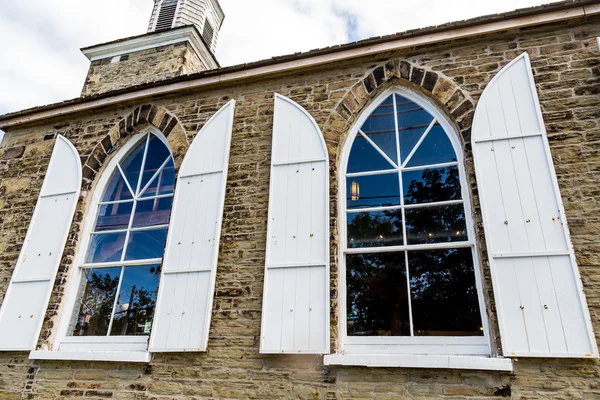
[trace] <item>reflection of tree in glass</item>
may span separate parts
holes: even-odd
[[[146,327],[146,323],[152,324],[153,317],[156,304],[157,287],[149,290],[142,287],[138,290],[135,284],[128,288],[122,288],[122,294],[127,302],[118,305],[112,327],[111,331],[111,335],[146,335],[150,333]],[[159,277],[161,268],[152,266],[148,270],[150,274]]]
[[[473,336],[482,335],[480,314],[473,265],[471,248],[449,249],[430,251],[416,251],[408,253],[414,330],[415,335],[434,336],[462,336],[466,335]]]
[[[348,214],[351,221],[348,225],[348,247],[372,247],[385,246],[402,245],[402,222],[401,210],[387,210],[379,212],[365,212]]]
[[[410,335],[410,328],[404,254],[403,252],[356,255],[347,255],[347,334],[353,336],[405,336]]]
[[[93,335],[105,335],[107,333],[119,279],[118,275],[113,277],[108,273],[103,274],[92,270],[89,274],[77,324],[75,328],[74,335],[78,336]]]
[[[405,193],[405,204],[416,204],[441,201],[452,200],[461,198],[459,172],[458,167],[452,167],[428,169],[423,170],[419,180],[415,179],[411,180]],[[406,188],[406,183],[403,184]]]

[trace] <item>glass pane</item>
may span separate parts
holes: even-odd
[[[78,313],[74,315],[70,330],[72,336],[103,336],[107,334],[121,271],[121,267],[109,268],[83,270],[83,277],[76,304],[80,305]]]
[[[347,214],[348,221],[347,234],[348,247],[355,248],[366,247],[394,246],[403,244],[402,235],[402,213],[400,209],[395,210],[390,210],[370,212],[350,213]]]
[[[427,127],[433,121],[434,117],[425,110],[415,103],[401,96],[397,96],[397,110],[398,126],[399,130],[403,130],[420,127]]]
[[[132,199],[133,197],[127,186],[123,177],[118,169],[113,173],[113,174],[104,194],[102,202],[106,202]]]
[[[146,143],[146,139],[143,139],[138,145],[133,151],[133,152],[129,154],[125,160],[119,163],[124,173],[125,177],[130,185],[133,191],[137,191],[138,182]]]
[[[438,206],[414,208],[405,210],[407,242],[409,244],[436,243],[444,242],[467,241],[467,236],[464,209],[462,204],[456,204],[452,205]]]
[[[397,163],[396,133],[393,106],[393,97],[389,96],[378,108],[376,108],[363,125],[361,129],[390,159]]]
[[[347,335],[352,336],[410,336],[410,328],[407,283],[404,252],[395,252],[391,253],[385,253],[354,255],[347,255],[346,277],[347,281]]]
[[[172,158],[165,166],[159,174],[152,182],[146,190],[142,195],[142,197],[146,197],[165,194],[170,194],[174,192],[175,176],[175,169],[174,164]],[[147,178],[148,180],[151,176]]]
[[[404,172],[402,176],[404,198],[405,204],[414,204],[453,200],[461,199],[461,189],[460,184],[459,171],[457,165],[452,167],[438,168]]]
[[[134,228],[168,224],[170,215],[173,198],[171,197],[165,198],[145,200],[138,201],[132,226]]]
[[[143,176],[140,190],[146,185],[170,155],[170,152],[161,139],[154,135],[150,135]]]
[[[123,277],[110,334],[113,335],[149,335],[151,330],[156,302],[157,291],[160,274],[160,265],[154,265],[152,266],[125,267]]]
[[[399,132],[400,144],[400,151],[402,163],[404,163],[411,152],[426,130],[428,126],[425,126],[413,129],[409,129],[403,130]]]
[[[125,241],[126,233],[122,232],[123,233],[105,233],[92,235],[91,242],[86,262],[89,263],[96,263],[120,261]]]
[[[414,331],[415,336],[482,336],[483,332],[477,294],[471,249],[449,249],[430,251],[422,251],[408,252]]]
[[[135,231],[131,232],[130,235],[125,257],[125,260],[142,260],[147,259],[160,258],[163,256],[167,232],[167,228],[155,230]]]
[[[430,165],[457,161],[456,155],[449,139],[442,127],[437,123],[428,134],[406,166],[409,167]]]
[[[357,177],[347,178],[347,208],[352,209],[359,208],[385,206],[399,205],[400,201],[399,178],[397,173],[392,173],[388,174],[383,174]]]
[[[374,147],[363,137],[359,134],[357,134],[351,150],[348,162],[347,173],[366,172],[371,171],[386,170],[394,168],[380,153],[376,151]]]
[[[95,231],[116,230],[128,228],[133,206],[133,201],[129,202],[99,205],[99,212],[96,224]]]

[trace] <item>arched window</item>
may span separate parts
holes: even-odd
[[[409,353],[442,352],[477,354],[489,354],[486,320],[483,316],[479,273],[461,150],[456,133],[440,112],[424,98],[411,92],[395,90],[386,93],[368,109],[358,122],[344,150],[342,165],[343,220],[341,224],[343,257],[342,266],[342,315],[344,323],[341,328],[345,352],[405,352]]]
[[[175,176],[173,157],[164,138],[149,132],[140,135],[124,153],[121,157],[117,156],[104,174],[97,189],[99,194],[92,203],[94,215],[93,227],[83,240],[86,252],[80,268],[82,275],[67,336],[149,336],[152,326],[162,260],[173,199]]]

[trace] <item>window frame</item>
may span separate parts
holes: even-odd
[[[150,335],[130,336],[69,336],[69,327],[73,315],[78,312],[76,303],[84,270],[94,268],[94,264],[86,263],[86,259],[99,211],[99,206],[105,191],[110,182],[114,172],[119,168],[118,163],[122,161],[139,145],[150,135],[154,135],[162,141],[174,159],[171,147],[166,138],[158,129],[150,126],[140,130],[129,140],[116,153],[99,173],[99,178],[90,190],[86,199],[87,206],[77,247],[60,312],[56,337],[52,345],[52,353],[60,353],[57,358],[64,359],[99,359],[97,355],[91,356],[95,353],[104,353],[111,360],[136,361],[146,362],[149,358],[148,346]],[[100,267],[109,267],[114,264],[119,266],[148,265],[152,262],[163,263],[164,253],[160,259],[152,259],[103,263],[96,263]]]
[[[339,303],[338,310],[340,314],[338,330],[340,341],[338,346],[341,353],[357,355],[364,354],[398,354],[413,355],[417,354],[490,356],[492,350],[489,318],[483,291],[483,279],[476,236],[469,186],[467,180],[463,150],[457,130],[445,114],[428,97],[407,88],[395,87],[386,90],[378,95],[362,112],[351,128],[342,149],[338,174],[339,189],[338,193],[339,215],[338,222],[339,236]],[[347,241],[347,215],[348,209],[346,203],[347,187],[346,183],[349,158],[351,149],[361,127],[384,100],[392,94],[397,94],[410,100],[424,109],[441,125],[450,141],[456,154],[457,162],[450,164],[458,166],[461,189],[462,203],[464,207],[467,236],[467,241],[442,243],[393,246],[385,246],[373,248],[349,248]],[[470,248],[472,254],[476,288],[484,335],[459,337],[455,336],[438,337],[412,336],[381,337],[371,336],[360,337],[347,335],[347,315],[346,254],[362,254],[380,252],[405,252],[419,250],[447,249],[445,248]],[[385,171],[389,173],[402,175],[403,167],[400,159],[400,166]],[[441,167],[447,164],[434,164]],[[399,205],[399,209],[406,205]]]

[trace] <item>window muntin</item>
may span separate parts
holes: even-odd
[[[419,336],[436,340],[446,337],[473,337],[473,343],[481,343],[480,338],[486,331],[481,311],[481,298],[478,292],[478,273],[475,269],[475,251],[464,205],[469,206],[463,195],[464,172],[448,135],[449,125],[429,107],[421,106],[414,95],[393,93],[376,105],[357,131],[348,153],[345,175],[345,198],[342,203],[346,216],[344,245],[345,303],[342,308],[346,320],[342,330],[347,343],[369,343],[356,337],[372,338],[371,343],[376,344],[384,336],[410,339]]]
[[[173,158],[166,144],[156,135],[149,133],[117,164],[99,203],[94,228],[91,233],[85,261],[81,267],[83,276],[78,293],[76,307],[68,332],[69,336],[148,336],[151,330],[162,260],[173,198],[175,175]]]

